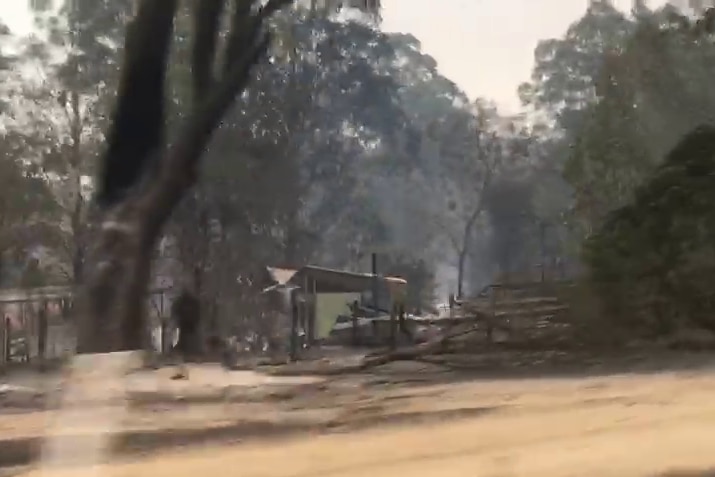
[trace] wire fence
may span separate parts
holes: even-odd
[[[0,369],[10,366],[58,360],[74,354],[76,347],[76,332],[72,312],[74,293],[72,286],[51,286],[38,288],[0,290]],[[170,288],[152,290],[148,298],[148,309],[149,319],[153,329],[166,320],[170,303]],[[161,343],[155,340],[154,346],[161,349]]]

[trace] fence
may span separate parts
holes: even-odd
[[[0,311],[2,318],[0,322],[0,368],[15,363],[28,363],[40,360],[56,360],[72,354],[76,347],[76,335],[73,321],[70,316],[74,294],[73,289],[67,286],[53,286],[29,289],[0,289]],[[167,296],[168,289],[154,289],[150,294],[148,311],[150,319],[156,323],[161,321],[168,311],[169,300]]]

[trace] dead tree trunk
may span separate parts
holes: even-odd
[[[223,0],[203,0],[195,3],[192,66],[194,97],[193,109],[169,146],[163,142],[165,72],[178,0],[146,0],[139,3],[135,17],[128,28],[125,45],[125,54],[116,107],[107,142],[93,216],[97,225],[86,264],[78,342],[78,352],[108,352],[142,349],[145,338],[144,304],[150,277],[152,254],[163,227],[178,202],[195,183],[199,161],[214,129],[237,95],[241,93],[250,79],[251,68],[260,61],[267,49],[269,37],[263,23],[289,0],[270,0],[263,7],[258,0],[236,2],[230,13],[230,27],[220,76],[214,75],[219,24],[227,2]]]

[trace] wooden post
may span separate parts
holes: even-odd
[[[162,289],[160,293],[160,297],[159,314],[163,322],[165,317],[164,308],[164,298],[165,290]]]
[[[46,300],[44,300],[40,303],[40,307],[38,311],[38,328],[37,332],[38,340],[38,358],[41,366],[44,366],[47,357],[46,353],[47,341],[49,329],[47,311],[48,305]]]
[[[166,355],[170,350],[168,344],[167,346],[168,336],[169,320],[164,316],[162,314],[160,321],[159,352],[160,356]]]
[[[3,314],[2,320],[0,322],[0,365],[5,365],[7,361],[7,332],[6,321]]]
[[[403,334],[407,337],[412,341],[413,337],[411,332],[407,326],[406,317],[405,303],[401,301],[397,305],[399,327],[402,334]]]
[[[301,343],[301,347],[308,347],[311,341],[309,336],[310,332],[310,322],[308,306],[308,299],[310,292],[310,279],[306,274],[301,292],[302,299],[300,305],[300,325],[303,331],[303,342]]]
[[[352,330],[352,342],[353,346],[359,346],[358,321],[358,302],[356,299],[351,306]]]
[[[289,355],[291,361],[297,361],[298,355],[298,322],[299,318],[298,313],[298,305],[296,302],[294,289],[288,293],[290,293],[291,324],[290,343],[290,348]]]
[[[493,343],[493,325],[496,319],[496,310],[497,300],[496,295],[499,288],[493,285],[490,289],[490,305],[491,311],[487,314],[486,333],[486,338],[488,343],[491,344]]]
[[[316,281],[314,278],[311,282],[311,291],[309,305],[309,335],[308,333],[309,346],[312,346],[314,343],[316,338],[317,310],[317,292]]]
[[[543,221],[540,224],[540,243],[541,265],[541,282],[544,283],[545,281],[546,253],[545,244],[546,229],[546,225]]]
[[[31,359],[31,339],[32,337],[30,324],[27,317],[26,310],[26,302],[20,302],[21,318],[21,322],[22,322],[25,339],[25,345],[24,350],[25,354],[24,358],[25,362],[30,363]]]
[[[160,322],[159,345],[159,360],[163,359],[163,356],[169,354],[173,344],[170,333],[171,327],[171,323],[170,316],[167,316],[165,309],[165,290],[162,290],[160,294],[160,301],[159,308]]]
[[[378,298],[379,290],[378,274],[377,261],[377,254],[373,252],[371,257],[372,261],[372,300],[375,313],[375,316],[379,316],[379,302]]]
[[[395,350],[397,344],[396,339],[397,317],[397,312],[395,304],[391,307],[390,316],[390,322],[389,320],[390,328],[390,349]]]
[[[4,316],[3,320],[4,336],[4,359],[6,363],[10,361],[11,347],[11,322],[9,316]]]

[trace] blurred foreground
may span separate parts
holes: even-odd
[[[396,362],[364,374],[283,377],[250,371],[226,371],[210,365],[194,365],[191,381],[169,381],[169,369],[139,372],[129,377],[129,410],[120,429],[104,431],[114,434],[114,456],[99,470],[82,466],[82,439],[91,438],[92,430],[78,429],[66,438],[76,440],[77,455],[66,455],[68,468],[49,471],[52,476],[81,476],[100,470],[99,475],[136,477],[153,476],[239,475],[243,477],[374,476],[410,475],[415,477],[486,476],[635,476],[702,475],[715,466],[712,441],[715,436],[715,361],[703,354],[674,354],[657,358],[632,359],[629,363],[597,363],[587,373],[537,367],[501,378],[472,372],[448,371],[436,365]],[[39,440],[58,412],[52,409],[52,379],[23,376],[7,377],[0,393],[0,475],[33,475]]]

